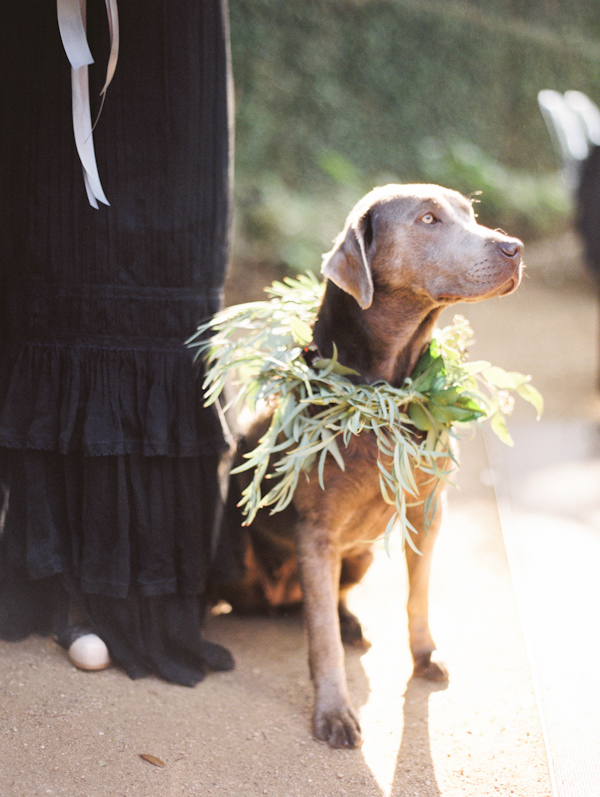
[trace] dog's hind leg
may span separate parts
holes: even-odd
[[[429,579],[433,549],[441,522],[441,507],[438,508],[428,529],[424,532],[423,511],[422,504],[409,508],[407,513],[408,519],[421,532],[415,541],[420,553],[416,553],[407,544],[405,552],[409,578],[408,617],[410,647],[414,665],[414,675],[421,676],[434,681],[444,681],[448,679],[448,672],[444,664],[436,660],[435,655],[436,647],[429,626]]]
[[[304,522],[298,525],[297,543],[300,574],[304,598],[304,609],[308,633],[310,670],[315,689],[315,704],[313,716],[313,731],[315,736],[336,748],[352,748],[360,746],[362,740],[358,718],[349,698],[344,668],[344,654],[340,636],[340,625],[337,610],[341,562],[337,547],[330,539],[328,533],[317,529],[310,523]]]
[[[354,613],[349,610],[344,598],[340,598],[338,605],[338,612],[340,627],[341,638],[344,645],[366,651],[371,647],[370,641],[364,636],[361,623]]]
[[[355,585],[359,583],[373,561],[373,555],[370,546],[345,555],[342,560],[338,610],[342,640],[345,645],[365,649],[370,648],[371,643],[364,637],[360,621],[348,608],[346,602],[347,593]]]

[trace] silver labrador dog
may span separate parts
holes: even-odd
[[[388,185],[374,189],[354,207],[332,250],[325,256],[322,271],[328,282],[314,328],[314,343],[323,357],[330,357],[336,344],[340,362],[358,372],[366,384],[380,379],[400,387],[429,342],[436,319],[445,306],[510,294],[521,280],[523,244],[517,239],[478,224],[471,203],[459,193],[434,185]],[[392,510],[381,497],[377,464],[378,451],[375,440],[366,434],[352,440],[344,452],[345,472],[334,463],[326,464],[324,492],[315,477],[299,483],[292,507],[279,515],[260,514],[249,529],[246,579],[221,594],[237,609],[244,611],[303,600],[309,639],[309,662],[315,690],[314,735],[334,747],[355,747],[361,744],[360,726],[346,686],[342,640],[361,644],[363,640],[359,622],[345,606],[345,591],[362,577],[372,559],[368,541],[381,536]],[[447,679],[447,670],[434,656],[435,646],[428,624],[428,590],[431,556],[441,518],[441,502],[437,502],[437,511],[430,529],[417,540],[421,556],[406,547],[409,582],[408,617],[410,644],[416,675],[435,680]],[[254,447],[268,424],[268,418],[258,418],[242,440],[244,450]],[[423,529],[423,505],[411,506],[408,519],[418,529]],[[427,475],[417,470],[415,476],[424,500],[432,486]]]

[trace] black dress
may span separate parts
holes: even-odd
[[[229,72],[226,11],[221,0],[119,0],[121,47],[118,65],[94,137],[100,176],[111,207],[90,208],[74,144],[71,117],[70,67],[58,33],[55,2],[26,0],[4,8],[0,44],[0,194],[0,274],[2,282],[2,336],[0,348],[0,473],[6,502],[0,546],[0,638],[17,639],[32,633],[60,633],[67,605],[75,605],[132,678],[149,672],[191,686],[209,669],[233,666],[228,652],[201,639],[204,594],[211,569],[233,570],[233,542],[217,537],[220,507],[217,467],[225,444],[216,414],[202,407],[201,381],[184,342],[200,321],[219,308],[227,260],[230,201]],[[98,63],[105,63],[109,45],[104,0],[88,0],[88,41]],[[102,65],[90,69],[90,96],[97,97],[104,81]]]

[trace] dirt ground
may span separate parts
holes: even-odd
[[[156,797],[227,797],[231,795],[285,797],[359,795],[363,797],[481,797],[485,795],[549,797],[550,785],[543,741],[481,433],[474,433],[462,441],[459,489],[449,492],[447,517],[435,555],[431,604],[433,630],[452,674],[447,687],[412,679],[404,609],[406,586],[401,552],[393,549],[391,559],[379,550],[374,566],[352,596],[352,607],[363,621],[373,645],[367,653],[347,652],[349,688],[360,713],[365,743],[360,751],[334,751],[310,738],[311,687],[306,664],[306,643],[301,617],[242,619],[224,614],[209,618],[205,636],[226,645],[235,655],[238,667],[230,673],[212,675],[192,690],[148,678],[133,683],[117,667],[95,674],[75,670],[52,640],[32,638],[20,643],[0,643],[0,791],[3,797],[67,796],[72,797]],[[484,304],[458,307],[471,321],[478,341],[472,356],[533,374],[535,383],[545,395],[547,418],[600,418],[598,392],[598,302],[593,284],[583,269],[575,236],[569,235],[527,248],[528,277],[516,295]],[[235,300],[261,277],[238,269],[231,274],[229,296]],[[162,769],[139,757],[150,753],[165,762]],[[527,408],[518,417],[534,419]]]

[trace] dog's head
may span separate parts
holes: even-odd
[[[414,293],[423,301],[438,307],[460,301],[474,301],[510,293],[518,287],[521,277],[521,256],[523,248],[521,241],[485,227],[477,222],[471,203],[458,192],[433,185],[392,185],[375,188],[363,198],[350,213],[343,231],[336,240],[333,248],[324,258],[322,269],[324,276],[355,298],[362,309],[370,307],[378,290],[386,290],[386,296],[397,291]]]

